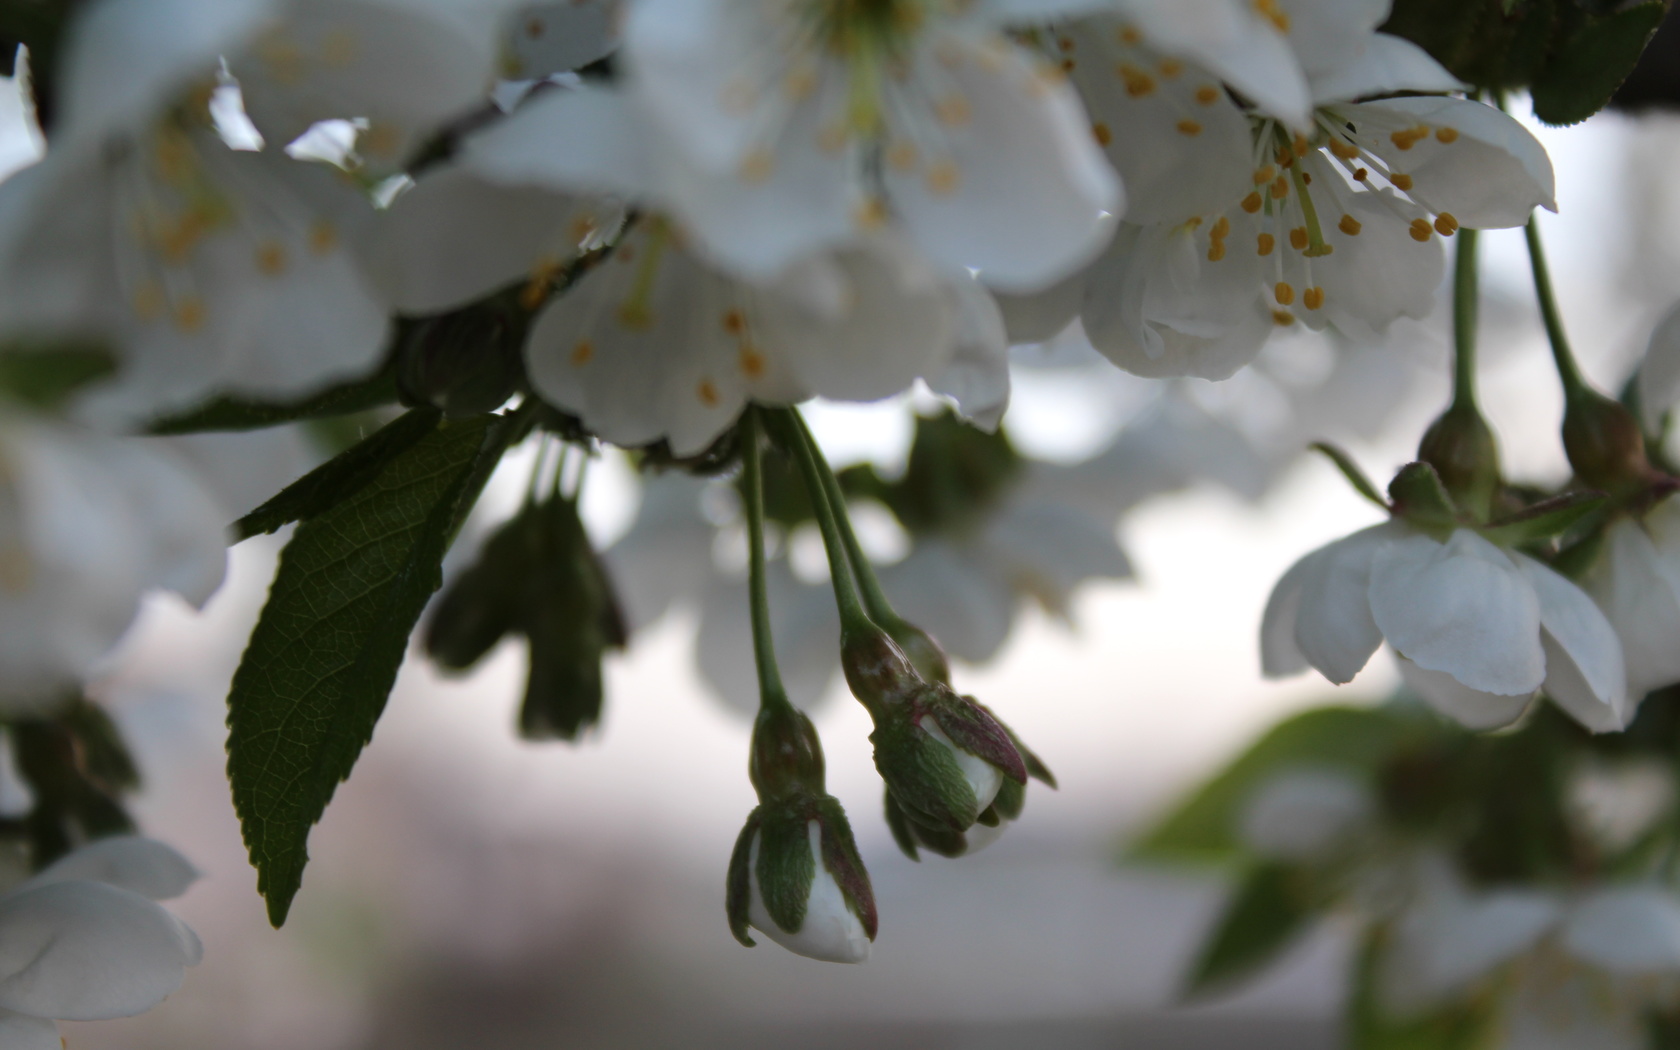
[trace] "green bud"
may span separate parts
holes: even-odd
[[[819,796],[825,793],[825,763],[819,737],[809,718],[789,704],[782,703],[762,706],[754,725],[749,763],[749,777],[761,801],[768,802],[802,795]]]
[[[992,803],[1005,777],[1022,783],[1028,777],[1022,759],[1005,729],[978,705],[941,685],[927,683],[910,703],[895,706],[878,719],[871,737],[876,768],[910,822],[952,834],[966,831]]]
[[[870,943],[877,933],[878,921],[872,888],[841,805],[831,796],[799,794],[761,805],[750,814],[733,851],[726,880],[726,910],[732,934],[745,946],[755,944],[747,930],[754,927],[793,952],[826,961],[860,962],[867,958]]]
[[[523,313],[510,303],[494,300],[412,322],[405,330],[398,349],[398,386],[407,402],[434,406],[453,416],[483,414],[497,409],[524,385],[522,351],[528,324]]]
[[[1591,391],[1583,391],[1570,398],[1567,405],[1562,430],[1565,451],[1578,479],[1587,485],[1619,497],[1647,486],[1653,475],[1645,450],[1644,439],[1637,421],[1624,405]]]
[[[1446,490],[1457,504],[1470,512],[1477,521],[1485,521],[1490,516],[1494,498],[1501,484],[1497,440],[1491,428],[1475,406],[1456,402],[1428,428],[1419,446],[1418,459],[1434,468]]]
[[[899,647],[915,671],[926,681],[949,685],[951,681],[950,664],[942,648],[934,638],[922,629],[896,616],[892,616],[880,624]]]
[[[877,720],[888,708],[906,703],[926,684],[894,639],[878,628],[848,627],[842,630],[841,663],[848,686],[853,694]]]
[[[1389,491],[1393,512],[1419,528],[1432,532],[1449,531],[1460,524],[1459,511],[1434,467],[1425,462],[1412,462],[1402,467],[1390,484]]]

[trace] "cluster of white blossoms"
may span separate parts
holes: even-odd
[[[222,581],[227,541],[299,522],[230,697],[230,780],[272,918],[280,923],[301,880],[307,832],[367,741],[455,533],[504,451],[531,436],[540,449],[524,510],[491,538],[432,618],[427,648],[448,668],[466,668],[511,632],[532,646],[523,731],[572,739],[600,716],[600,656],[675,602],[701,606],[700,667],[729,700],[756,711],[751,777],[759,797],[729,868],[729,921],[819,958],[859,962],[876,932],[875,901],[840,803],[826,793],[817,732],[799,712],[840,672],[870,714],[887,824],[905,853],[965,854],[1020,816],[1027,780],[1055,778],[986,706],[955,691],[946,654],[978,662],[998,652],[1028,601],[1064,619],[1082,582],[1131,574],[1115,524],[1141,501],[1208,479],[1255,498],[1329,418],[1372,424],[1356,401],[1397,322],[1432,314],[1455,242],[1459,321],[1474,306],[1474,230],[1522,226],[1555,201],[1551,162],[1524,126],[1409,40],[1382,32],[1388,0],[90,0],[16,59],[33,76],[45,154],[0,185],[0,723],[64,718],[155,589],[202,606]],[[1542,691],[1593,732],[1625,728],[1646,691],[1680,681],[1680,542],[1668,475],[1604,436],[1620,425],[1573,383],[1564,435],[1581,484],[1548,502],[1503,485],[1472,395],[1473,357],[1460,325],[1458,398],[1384,501],[1391,520],[1307,556],[1280,581],[1262,627],[1265,670],[1350,680],[1385,640],[1426,700],[1477,729],[1513,723]],[[39,957],[0,944],[0,1041],[45,1038],[47,1018],[109,1016],[150,1007],[197,957],[196,941],[126,896],[109,921],[171,931],[173,948],[58,959],[47,918]],[[1017,454],[1002,423],[1012,395],[1011,346],[1084,344],[1141,381],[1169,380],[1085,462],[1053,463]],[[376,431],[254,511],[159,434],[251,429],[370,410]],[[902,395],[926,408],[901,477],[861,466],[833,474],[794,406],[813,398],[870,402]],[[585,460],[607,443],[696,475],[650,484],[635,528],[598,558],[576,513]],[[135,840],[94,841],[96,820],[53,848],[82,847],[0,901],[0,924],[106,882],[157,897],[167,886],[63,873]],[[130,990],[116,999],[7,996],[40,961]],[[1332,350],[1322,381],[1299,384],[1269,369],[1266,348],[1306,331]],[[1654,351],[1640,387],[1652,429],[1680,389],[1680,354]],[[1555,906],[1531,937],[1593,950],[1592,902]],[[902,550],[879,574],[852,528],[888,518]],[[320,774],[292,799],[260,779],[283,767]],[[820,533],[827,572],[797,562],[811,532]],[[275,724],[322,726],[313,742],[265,730]]]

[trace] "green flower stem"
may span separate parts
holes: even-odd
[[[821,476],[824,494],[836,520],[844,551],[855,575],[864,608],[870,618],[883,626],[898,618],[881,586],[870,561],[858,541],[847,511],[845,498],[836,476],[824,458],[818,454],[815,458]],[[802,416],[796,411],[791,411],[792,418],[799,431],[802,442],[814,450],[816,444]]]
[[[741,425],[743,470],[749,546],[749,594],[754,653],[761,694],[761,707],[768,708],[789,706],[773,648],[766,583],[766,565],[764,533],[763,486],[759,409],[752,405],[744,414]]]
[[[1537,223],[1537,215],[1532,215],[1525,228],[1525,232],[1538,300],[1567,404],[1592,393],[1582,377],[1571,350],[1563,327],[1561,315],[1554,296]]]
[[[1476,349],[1479,298],[1478,275],[1478,230],[1463,227],[1457,234],[1454,281],[1453,324],[1455,363],[1453,407],[1470,410],[1477,409],[1475,389]]]
[[[784,426],[786,436],[798,463],[823,540],[830,568],[831,582],[844,635],[859,630],[874,632],[880,630],[868,617],[860,601],[845,552],[845,546],[834,508],[830,505],[823,482],[820,452],[804,429],[796,411],[792,409],[776,410]]]

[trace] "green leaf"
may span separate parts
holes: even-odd
[[[1252,976],[1298,940],[1314,912],[1301,870],[1278,864],[1262,864],[1251,870],[1229,900],[1211,935],[1204,943],[1186,981],[1186,995],[1194,996],[1222,990]]]
[[[1356,963],[1349,1001],[1345,1014],[1348,1026],[1347,1045],[1351,1050],[1477,1050],[1488,1045],[1494,1019],[1494,998],[1483,996],[1438,1007],[1429,1013],[1401,1018],[1393,1017],[1379,1004],[1377,990],[1378,966],[1388,932],[1379,927],[1368,932]]]
[[[282,553],[276,579],[232,683],[229,698],[228,774],[244,837],[273,925],[281,925],[302,880],[308,833],[370,739],[403,658],[409,635],[426,603],[441,581],[440,564],[461,516],[516,429],[508,417],[483,418],[432,427],[346,499],[304,520]]]
[[[307,520],[331,508],[358,492],[372,481],[396,459],[438,429],[442,414],[435,409],[417,409],[409,412],[304,476],[234,523],[236,542],[260,534],[272,533],[291,522]]]
[[[1566,126],[1583,120],[1602,109],[1633,69],[1666,13],[1666,4],[1652,0],[1588,22],[1561,44],[1551,60],[1542,68],[1530,89],[1535,115],[1545,123]]]
[[[1329,458],[1358,493],[1386,511],[1390,508],[1387,501],[1346,452],[1326,442],[1315,442],[1309,447],[1313,450],[1319,452]]]
[[[399,400],[395,367],[392,363],[369,377],[336,386],[305,398],[288,401],[262,401],[231,397],[218,397],[194,408],[153,422],[147,429],[154,435],[171,435],[215,431],[240,431],[266,428],[288,423],[350,414],[395,404]]]
[[[1325,707],[1304,712],[1278,724],[1129,848],[1127,860],[1227,864],[1241,857],[1243,850],[1234,833],[1242,804],[1262,781],[1286,768],[1299,765],[1332,766],[1369,778],[1383,760],[1420,730],[1418,722],[1399,711],[1387,708]]]
[[[1503,547],[1518,547],[1549,540],[1567,532],[1601,507],[1607,499],[1605,494],[1593,491],[1575,491],[1537,503],[1517,514],[1490,524],[1481,533],[1490,541]]]
[[[12,344],[0,351],[0,389],[14,400],[32,407],[51,410],[59,407],[81,388],[114,372],[117,364],[108,349],[98,345],[70,344],[47,347],[19,346]]]

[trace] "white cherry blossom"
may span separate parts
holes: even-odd
[[[121,638],[138,612],[142,595],[155,587],[176,591],[201,606],[221,583],[226,564],[225,514],[180,462],[161,447],[13,414],[0,422],[0,712],[25,713],[55,705],[90,675],[96,664]]]
[[[680,455],[698,452],[730,424],[749,400],[787,404],[818,394],[840,399],[871,400],[897,393],[918,377],[939,377],[958,350],[963,304],[944,277],[891,240],[873,239],[791,268],[776,282],[754,286],[712,269],[687,250],[681,231],[654,215],[643,219],[621,239],[610,256],[536,318],[527,347],[527,369],[536,388],[552,403],[579,414],[592,429],[617,444],[636,445],[666,438]],[[1000,323],[996,323],[987,349],[999,372],[1007,366]]]
[[[194,932],[153,901],[179,896],[198,875],[190,865],[170,848],[152,840],[127,837],[99,840],[70,854],[0,896],[0,1040],[8,1050],[61,1050],[56,1020],[103,1020],[141,1013],[155,1006],[182,984],[185,968],[198,963],[203,950]]]
[[[1638,520],[1623,517],[1606,529],[1603,550],[1584,573],[1580,585],[1594,598],[1618,634],[1626,658],[1630,696],[1637,698],[1660,687],[1680,681],[1680,647],[1675,644],[1680,635],[1680,502],[1670,496]]]
[[[894,2],[871,6],[799,4],[785,0],[638,0],[627,7],[623,50],[631,97],[673,149],[661,181],[670,203],[714,252],[745,273],[771,274],[800,255],[890,222],[900,226],[939,264],[977,269],[988,286],[1022,290],[1044,286],[1089,259],[1111,235],[1105,217],[1122,209],[1121,189],[1090,138],[1088,120],[1056,70],[1000,35],[1006,5]]]
[[[1596,884],[1571,894],[1517,887],[1474,889],[1465,886],[1444,860],[1426,865],[1409,905],[1401,912],[1381,963],[1379,988],[1388,1008],[1401,1017],[1478,994],[1493,994],[1496,1013],[1490,1045],[1503,1050],[1561,1050],[1566,1047],[1599,1050],[1637,1050],[1648,1045],[1646,1011],[1671,1003],[1680,991],[1680,901],[1669,888],[1649,883]]]
[[[243,48],[227,55],[229,68],[240,84],[249,118],[275,148],[293,142],[319,121],[355,121],[355,159],[374,176],[396,171],[443,122],[485,105],[497,70],[498,34],[508,0],[277,0],[277,16]]]
[[[317,166],[296,162],[279,152],[230,149],[217,135],[210,115],[218,49],[231,50],[242,42],[237,34],[219,36],[196,47],[139,47],[132,26],[155,15],[142,0],[107,0],[79,25],[66,57],[66,103],[47,159],[0,184],[0,327],[12,336],[90,337],[108,342],[120,360],[115,380],[94,393],[95,410],[126,424],[190,404],[218,390],[285,398],[367,371],[381,355],[387,327],[386,308],[345,248],[354,226],[372,215],[361,193]],[[120,113],[97,100],[119,91],[108,79],[113,66],[150,90],[144,107],[125,97]],[[254,33],[257,20],[245,19],[236,28]]]
[[[1466,527],[1439,539],[1398,520],[1368,528],[1306,555],[1287,571],[1271,593],[1261,628],[1262,667],[1269,677],[1283,676],[1313,667],[1337,684],[1350,681],[1385,639],[1400,657],[1406,680],[1433,706],[1473,728],[1491,728],[1515,721],[1540,689],[1594,733],[1621,729],[1633,718],[1621,646],[1610,623],[1580,588],[1528,555],[1500,548]]]
[[[1141,65],[1101,66],[1080,75],[1098,139],[1139,158],[1119,164],[1133,195],[1128,218],[1151,225],[1116,240],[1088,276],[1084,313],[1094,344],[1120,366],[1147,375],[1179,374],[1221,379],[1254,357],[1272,325],[1334,326],[1351,335],[1374,339],[1399,317],[1421,318],[1432,310],[1444,267],[1439,241],[1461,229],[1519,226],[1536,206],[1555,208],[1552,169],[1542,147],[1518,122],[1488,104],[1431,94],[1357,102],[1396,91],[1445,92],[1462,86],[1416,45],[1368,30],[1356,60],[1310,68],[1313,119],[1304,130],[1262,113],[1246,111],[1214,80],[1191,64]]]

